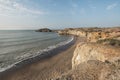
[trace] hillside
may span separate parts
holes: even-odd
[[[83,28],[67,29],[59,31],[57,32],[61,35],[69,35],[82,36],[87,38],[87,42],[80,42],[77,46],[74,52],[73,57],[71,63],[72,61],[72,70],[71,70],[68,72],[67,72],[60,77],[55,80],[120,80],[120,46],[120,29],[119,27],[117,28]]]

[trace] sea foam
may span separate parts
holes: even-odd
[[[40,57],[44,55],[45,56],[49,54],[50,55],[52,55],[51,51],[52,52],[57,51],[57,47],[59,49],[61,47],[65,47],[65,44],[67,46],[68,45],[74,41],[74,37],[72,36],[71,35],[70,39],[69,39],[66,41],[61,42],[55,45],[49,46],[46,48],[37,52],[36,52],[33,54],[28,53],[27,55],[27,53],[19,57],[23,58],[22,59],[14,63],[3,68],[0,68],[0,73],[10,69],[16,67],[25,63],[33,60],[37,57],[39,58]]]

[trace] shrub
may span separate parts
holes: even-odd
[[[98,40],[97,43],[104,44],[108,44],[114,46],[120,46],[120,40],[112,39],[104,39],[102,40]]]

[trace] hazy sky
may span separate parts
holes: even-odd
[[[120,0],[0,0],[0,29],[34,29],[46,27],[51,28],[56,28],[75,27],[80,27],[103,26],[103,27],[108,26],[119,26],[120,24]]]

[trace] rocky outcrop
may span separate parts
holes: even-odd
[[[93,43],[79,43],[76,48],[74,52],[73,58],[72,61],[72,65],[73,69],[76,65],[78,65],[83,62],[85,62],[89,60],[98,60],[104,62],[107,60],[110,60],[115,57],[119,57],[120,55],[120,48],[118,48],[111,46],[104,45]]]
[[[38,32],[51,32],[53,31],[47,28],[43,28],[35,31]]]
[[[112,46],[107,46],[99,44],[91,43],[79,43],[76,48],[74,52],[74,53],[72,61],[72,70],[64,74],[60,77],[55,80],[120,80],[120,75],[119,77],[120,73],[120,48],[116,48]]]
[[[84,37],[88,34],[87,33],[81,30],[74,29],[72,30],[61,30],[57,32],[61,35],[72,35]]]
[[[96,42],[98,40],[108,38],[111,36],[107,33],[105,32],[90,32],[89,34],[88,32],[87,38],[89,42]]]
[[[70,71],[66,74],[63,75],[59,78],[55,80],[120,80],[120,75],[119,77],[120,73],[120,68],[119,70],[120,66],[120,59],[116,59],[118,60],[114,60],[114,62],[104,62],[97,60],[89,60],[85,62],[83,62]]]
[[[71,28],[73,29],[66,29],[59,32],[57,33],[64,35],[72,34],[73,35],[86,37],[87,38],[87,42],[81,42],[77,45],[73,55],[72,62],[72,70],[62,75],[60,78],[56,79],[57,80],[120,80],[120,46],[120,28],[83,28],[75,29]]]
[[[61,35],[74,35],[79,36],[86,37],[88,42],[96,42],[98,40],[109,38],[113,38],[119,36],[120,36],[120,28],[119,27],[117,28],[68,28],[63,30],[59,30],[58,33]]]

